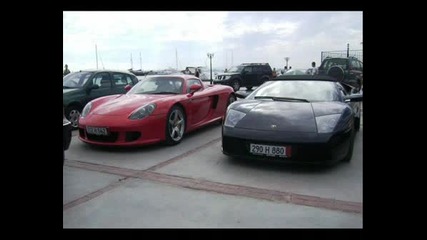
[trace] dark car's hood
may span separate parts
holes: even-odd
[[[228,76],[240,74],[239,72],[228,72],[226,73],[219,73],[216,75],[221,76]]]
[[[135,110],[149,103],[163,101],[167,101],[170,97],[163,95],[155,95],[127,94],[129,95],[124,94],[116,98],[111,99],[107,101],[96,107],[90,114],[103,115],[118,116],[123,115],[127,115],[131,113]]]
[[[339,113],[342,113],[346,107],[344,104],[331,102],[325,103],[295,102],[272,101],[266,100],[247,100],[249,101],[235,102],[231,108],[246,113],[246,116],[239,121],[236,126],[238,128],[245,128],[257,130],[269,130],[293,132],[298,132],[317,133],[316,116],[320,116]]]
[[[78,88],[63,88],[63,94],[77,91],[80,89]]]

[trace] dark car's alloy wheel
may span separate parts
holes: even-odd
[[[352,131],[350,139],[349,147],[348,148],[347,153],[343,160],[345,162],[350,162],[352,158],[354,146],[354,142],[355,136],[354,131]]]
[[[356,117],[354,120],[354,127],[356,131],[359,131],[360,127],[360,117]]]
[[[179,143],[182,139],[184,134],[185,128],[185,117],[182,108],[177,106],[174,106],[170,111],[167,118],[166,131],[166,143],[169,145],[174,145]]]
[[[78,126],[78,121],[81,114],[81,110],[77,107],[75,106],[71,106],[67,108],[66,113],[67,118],[71,123],[73,128],[76,129]]]
[[[227,104],[227,106],[225,107],[227,107],[232,103],[235,101],[236,101],[236,97],[232,94],[231,94],[228,99]]]
[[[240,88],[240,84],[238,80],[234,80],[232,84],[232,88],[233,86],[234,91],[238,91]]]

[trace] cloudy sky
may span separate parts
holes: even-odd
[[[222,69],[245,62],[268,62],[272,67],[281,68],[286,65],[285,57],[289,57],[288,65],[294,68],[309,68],[314,60],[319,67],[322,51],[346,50],[348,43],[351,51],[363,49],[363,11],[318,11],[303,12],[269,11],[265,12],[241,11],[115,11],[63,11],[63,65],[68,64],[71,71],[93,68],[97,68],[97,55],[98,57],[98,68],[158,70],[168,68],[183,69],[187,66],[209,66],[210,62],[207,53],[214,53],[212,60],[213,68]]]

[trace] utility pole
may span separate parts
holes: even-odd
[[[142,72],[142,62],[141,51],[140,54],[140,69]]]
[[[130,57],[131,63],[131,68],[133,71],[133,65],[132,52],[130,55],[131,59]]]
[[[286,65],[286,69],[288,69],[288,62],[290,58],[289,57],[285,57]]]
[[[177,48],[176,50],[176,70],[179,70],[178,65],[178,59]]]
[[[214,55],[214,53],[207,53],[207,55],[210,59],[210,84],[214,83],[213,82],[212,77],[212,58]]]
[[[96,60],[96,69],[98,69],[98,57],[97,50],[97,46],[95,43]]]
[[[349,56],[349,43],[347,43],[347,59]]]
[[[231,67],[233,67],[233,50],[231,50]]]

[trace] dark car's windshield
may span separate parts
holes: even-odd
[[[178,77],[164,76],[146,76],[148,77],[137,83],[127,94],[177,94],[182,93],[183,79]]]
[[[230,68],[227,72],[241,72],[244,67],[245,66],[239,66],[241,65],[238,66],[234,66]]]
[[[323,69],[328,69],[332,67],[333,66],[338,66],[345,70],[347,69],[347,59],[341,58],[333,58],[329,59],[325,59],[321,67]]]
[[[337,88],[336,83],[330,81],[306,80],[286,80],[282,81],[270,81],[266,83],[259,87],[245,99],[262,99],[264,95],[268,98],[265,99],[278,98],[286,98],[304,100],[311,102],[338,101],[340,101],[340,94]]]
[[[87,81],[93,73],[94,72],[73,72],[63,77],[63,88],[81,88]]]

